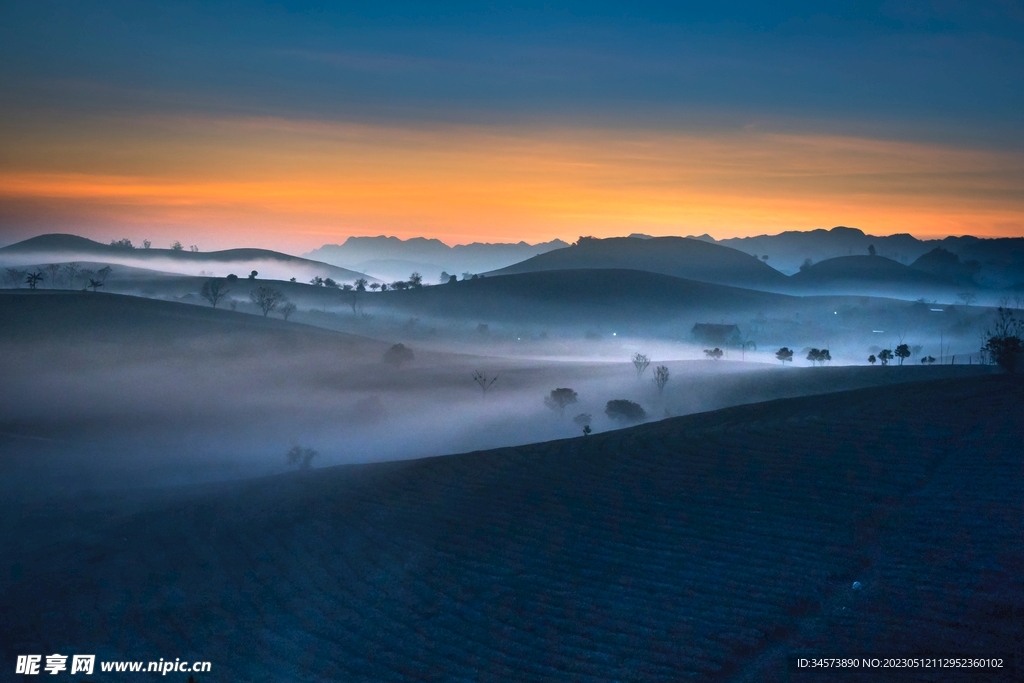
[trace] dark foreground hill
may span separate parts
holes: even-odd
[[[50,500],[4,513],[32,543],[5,557],[0,583],[0,656],[8,663],[22,653],[97,653],[99,660],[172,657],[213,662],[211,680],[254,681],[511,681],[704,681],[839,680],[838,672],[788,673],[785,656],[797,651],[829,656],[958,655],[1022,659],[1024,499],[1024,388],[1002,377],[978,377],[855,391],[731,408],[588,437],[415,461],[341,468],[185,491],[72,503]],[[920,670],[870,671],[858,680],[1015,680],[1011,671],[959,672]]]
[[[513,274],[542,271],[574,269],[621,269],[640,270],[697,281],[754,289],[777,290],[785,287],[788,278],[755,257],[731,248],[688,238],[677,237],[643,238],[625,237],[604,239],[583,238],[571,247],[548,252],[494,272],[493,274]]]

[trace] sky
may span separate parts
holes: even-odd
[[[299,253],[355,235],[429,236],[449,243],[527,241],[630,234],[740,236],[848,225],[876,234],[1024,236],[1024,8],[1016,2],[798,2],[674,3],[506,3],[84,2],[0,3],[0,245],[47,232],[68,232],[106,241],[123,237],[167,247],[176,239],[204,250],[257,245]]]

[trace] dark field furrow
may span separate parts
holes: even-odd
[[[800,650],[833,655],[931,653],[1020,656],[1024,553],[1024,389],[1003,377],[979,377],[741,406],[577,439],[416,461],[341,468],[205,488],[132,509],[112,498],[109,518],[93,515],[77,541],[61,540],[17,560],[22,571],[2,584],[0,642],[5,657],[24,652],[89,651],[110,658],[177,656],[212,660],[216,680],[660,681],[786,680],[785,655]],[[1007,671],[984,680],[1013,680]],[[946,680],[917,671],[919,680]]]

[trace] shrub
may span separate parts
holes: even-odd
[[[640,405],[634,402],[622,399],[608,401],[606,405],[605,413],[610,419],[623,422],[631,423],[640,422],[646,418],[646,413]]]

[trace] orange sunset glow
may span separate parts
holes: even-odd
[[[461,126],[380,126],[266,118],[154,120],[97,121],[58,132],[24,129],[10,141],[0,175],[0,206],[4,212],[112,238],[121,235],[165,241],[180,238],[219,247],[258,242],[295,251],[362,234],[431,235],[448,242],[542,240],[643,232],[656,235],[709,233],[720,238],[846,224],[874,233],[1012,235],[1024,224],[1024,199],[1017,190],[1023,177],[1020,157],[1011,153],[845,136],[781,134],[757,129],[685,133],[651,130]]]

